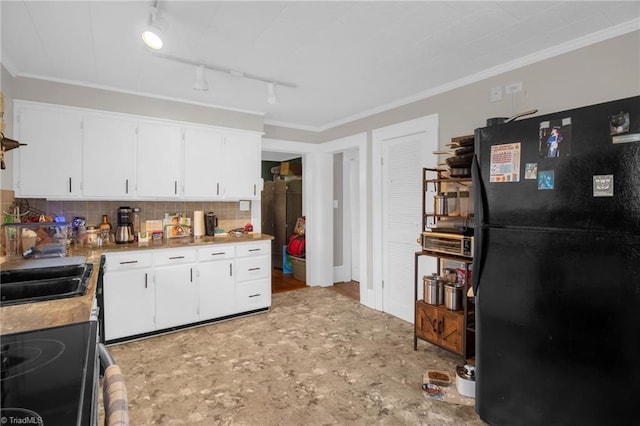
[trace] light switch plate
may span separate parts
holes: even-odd
[[[507,94],[511,94],[515,93],[520,92],[524,89],[523,88],[522,82],[516,82],[518,83],[513,83],[505,86],[505,93]]]
[[[496,86],[491,88],[490,95],[490,102],[497,102],[501,100],[502,98],[502,87],[500,86]]]

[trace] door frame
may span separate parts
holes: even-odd
[[[383,230],[385,225],[383,221],[383,178],[382,167],[384,159],[382,141],[402,136],[424,132],[434,132],[437,138],[439,134],[439,115],[435,113],[430,115],[380,128],[374,129],[372,133],[371,165],[372,163],[371,212],[372,228],[371,261],[372,267],[371,276],[372,286],[366,299],[371,302],[370,306],[379,311],[383,311],[384,303],[383,278]],[[421,199],[416,199],[416,209],[421,208]],[[433,149],[438,149],[437,145]]]
[[[333,229],[333,214],[325,214],[325,210],[333,211],[333,175],[326,166],[331,161],[333,154],[349,151],[357,150],[359,166],[358,181],[360,210],[359,227],[361,238],[359,246],[360,276],[360,302],[371,307],[368,297],[370,262],[368,190],[368,160],[367,133],[363,132],[355,135],[319,144],[314,144],[264,138],[262,146],[264,151],[298,154],[303,158],[303,213],[306,217],[308,232],[312,225],[317,235],[308,234],[306,247],[307,255],[307,285],[312,286],[333,286],[333,232],[322,231],[323,227]],[[255,214],[259,217],[260,202],[255,202]]]
[[[357,185],[358,190],[359,216],[357,219],[360,233],[359,252],[360,280],[359,279],[360,299],[360,303],[370,306],[369,295],[369,272],[370,268],[369,255],[369,235],[368,228],[369,218],[367,180],[368,180],[367,153],[367,134],[364,132],[358,134],[335,140],[321,144],[322,150],[333,155],[340,153],[345,157],[349,154],[355,154],[358,164],[358,180]],[[343,230],[343,241],[339,242],[344,246],[352,238]],[[333,206],[333,187],[331,181],[331,199],[326,201]],[[331,251],[331,258],[333,262],[333,241],[331,247],[324,247]],[[347,188],[345,188],[343,183],[344,197],[347,197]],[[343,203],[343,209],[347,210],[346,203]],[[342,267],[346,266],[344,261]]]

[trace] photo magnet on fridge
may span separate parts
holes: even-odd
[[[538,172],[538,189],[543,190],[554,189],[554,170],[546,170]]]
[[[545,158],[554,158],[569,155],[571,151],[571,117],[566,118],[541,122],[539,128],[539,156]]]
[[[533,180],[537,179],[537,163],[526,163],[525,168],[525,179]]]
[[[613,185],[614,179],[613,175],[593,175],[593,197],[613,197],[614,193],[614,187]]]

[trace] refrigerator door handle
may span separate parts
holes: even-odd
[[[474,223],[474,243],[472,284],[474,295],[478,294],[479,281],[484,263],[483,254],[483,250],[485,215],[486,197],[477,155],[473,157],[472,169],[473,193]],[[476,134],[476,152],[479,152],[478,136]]]
[[[472,174],[473,201],[474,221],[476,226],[485,224],[485,214],[486,198],[485,189],[483,183],[477,153],[473,158],[471,170]]]

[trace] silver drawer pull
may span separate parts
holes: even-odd
[[[262,249],[258,248],[253,248],[255,249],[250,249],[247,251],[251,252],[255,251],[259,251]]]
[[[250,268],[247,270],[251,271],[254,271],[262,269],[259,267],[255,267],[257,268]]]
[[[134,261],[126,261],[120,262],[121,265],[128,264],[134,264],[139,262],[136,260],[132,260]]]
[[[185,256],[176,256],[168,258],[171,260],[180,259],[184,259]]]
[[[217,252],[215,253],[211,253],[212,256],[221,255],[223,255],[227,253],[225,252]]]
[[[255,294],[247,296],[250,298],[257,297],[261,296],[261,294]]]

